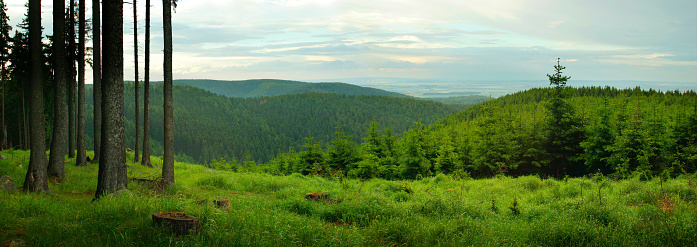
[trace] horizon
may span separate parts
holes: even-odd
[[[481,80],[473,81],[440,79],[436,78],[426,79],[417,78],[379,77],[364,77],[362,78],[346,78],[311,80],[295,80],[268,78],[261,78],[237,80],[202,79],[174,79],[175,81],[188,80],[206,80],[226,82],[232,82],[254,80],[277,80],[294,81],[308,83],[343,83],[358,86],[384,90],[421,98],[433,98],[437,96],[425,96],[427,95],[442,95],[453,94],[449,96],[477,95],[498,97],[534,88],[545,88],[550,86],[547,80],[508,80],[492,81]],[[568,87],[613,87],[619,89],[632,89],[638,87],[644,90],[652,89],[663,92],[677,90],[681,92],[690,91],[697,91],[697,84],[687,82],[616,80],[612,81],[602,80],[569,80]],[[489,85],[489,83],[508,84],[496,86]],[[150,83],[160,83],[163,81],[159,80]],[[126,84],[134,81],[126,79]]]
[[[173,16],[174,46],[174,78],[229,80],[243,80],[253,78],[277,78],[300,81],[314,81],[326,78],[395,77],[470,81],[544,80],[552,71],[558,57],[567,69],[563,72],[575,79],[590,81],[663,81],[697,83],[697,12],[697,1],[675,0],[666,2],[636,1],[631,4],[611,1],[586,1],[582,3],[563,3],[545,0],[530,2],[499,0],[481,3],[442,0],[419,2],[314,0],[272,1],[247,0],[230,2],[201,0],[197,1],[181,1]],[[151,80],[161,80],[162,60],[161,7],[156,0],[152,9],[152,35]],[[132,13],[131,5],[124,5],[124,80],[134,79]],[[23,0],[10,0],[5,2],[15,31],[26,10]],[[52,3],[44,2],[42,9],[44,35],[51,34]],[[142,57],[144,37],[144,0],[139,5],[139,50]],[[87,1],[87,17],[91,19],[91,2]]]

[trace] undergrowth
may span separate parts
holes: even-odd
[[[584,178],[557,180],[528,176],[516,178],[501,177],[477,180],[463,180],[440,174],[420,180],[406,181],[330,179],[296,174],[285,176],[217,171],[201,166],[175,163],[176,183],[166,191],[156,191],[147,183],[131,180],[127,190],[93,202],[98,166],[74,167],[74,160],[67,160],[65,181],[50,181],[51,195],[0,192],[0,245],[55,246],[398,246],[653,246],[690,246],[697,240],[697,179],[693,176],[684,176],[666,181],[632,179],[615,181]],[[176,236],[163,229],[152,226],[151,213],[174,209],[196,216],[203,222],[200,231],[189,236]],[[0,161],[0,173],[9,175],[18,187],[22,185],[29,155],[25,151],[7,150],[0,153],[9,159]],[[161,159],[153,157],[154,169],[129,162],[128,176],[155,180],[160,173]],[[303,197],[310,192],[324,192],[329,195],[323,200],[308,200]],[[221,198],[231,200],[229,209],[216,208],[212,201]]]

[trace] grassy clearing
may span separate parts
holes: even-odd
[[[356,246],[492,246],[691,246],[697,239],[697,180],[693,175],[667,181],[611,180],[578,178],[562,180],[541,179],[535,176],[473,180],[457,180],[445,175],[439,175],[418,181],[354,180],[339,181],[295,174],[289,176],[211,171],[201,166],[175,163],[176,184],[164,194],[157,194],[145,183],[131,181],[127,191],[91,203],[97,180],[97,166],[75,167],[73,160],[66,164],[67,179],[61,183],[50,182],[51,195],[0,192],[0,245],[23,244],[30,246]],[[203,225],[199,233],[189,236],[175,236],[151,225],[151,214],[163,210],[179,210],[199,217]],[[9,159],[0,161],[0,174],[10,175],[18,186],[22,186],[29,152],[5,150],[1,153]],[[154,170],[133,163],[128,176],[154,178],[160,174],[161,160],[153,157]],[[307,192],[328,192],[333,201],[314,201],[303,199]],[[216,208],[211,201],[221,197],[231,200],[230,210]],[[518,205],[513,207],[514,197]]]

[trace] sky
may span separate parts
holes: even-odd
[[[623,80],[693,82],[697,83],[697,0],[602,0],[569,1],[547,0],[489,0],[485,1],[451,0],[180,0],[173,15],[174,51],[174,78],[234,80],[269,78],[273,79],[312,80],[370,77],[421,78],[470,81],[546,80],[559,58],[571,80]],[[162,6],[160,1],[153,0],[151,74],[152,80],[162,80]],[[124,39],[125,80],[134,80],[133,49],[133,12],[131,4],[125,4]],[[145,0],[138,2],[140,71],[143,76]],[[12,25],[20,22],[25,11],[24,0],[5,0]],[[51,33],[52,2],[44,0],[42,17],[46,35]],[[91,1],[87,1],[87,18],[91,18]]]

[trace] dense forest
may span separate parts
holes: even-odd
[[[335,175],[363,178],[411,179],[429,176],[439,173],[452,174],[458,177],[490,177],[498,175],[522,175],[535,174],[548,177],[581,176],[592,174],[604,174],[624,178],[631,176],[650,177],[658,175],[673,176],[697,171],[697,95],[694,91],[682,92],[674,91],[662,92],[651,90],[591,87],[575,88],[564,87],[559,89],[565,98],[555,99],[556,88],[536,88],[495,99],[453,114],[432,125],[417,123],[399,137],[390,130],[371,125],[367,135],[357,136],[337,131],[329,147],[323,149],[314,137],[308,137],[302,149],[281,154],[263,168],[273,174],[289,174],[293,173]],[[218,162],[217,166],[234,168],[234,165]],[[357,142],[358,136],[363,139],[362,145]],[[560,112],[556,118],[554,112]]]
[[[371,121],[375,121],[380,128],[391,127],[396,134],[400,134],[415,122],[432,123],[456,111],[456,106],[404,97],[353,95],[345,95],[326,93],[307,93],[287,95],[246,98],[230,98],[190,86],[175,85],[173,89],[175,120],[175,150],[178,161],[196,163],[209,163],[214,160],[266,162],[270,161],[279,152],[287,151],[289,147],[299,150],[303,144],[305,137],[311,136],[320,143],[327,144],[333,139],[333,133],[339,128],[349,135],[358,137],[367,135]],[[158,156],[162,155],[162,84],[156,84],[151,88],[150,101],[150,121],[152,154]],[[134,101],[133,84],[126,84],[125,96],[126,128],[126,146],[133,149],[135,140]],[[92,122],[92,91],[87,89],[87,121]],[[87,125],[88,150],[92,148],[92,127]]]

